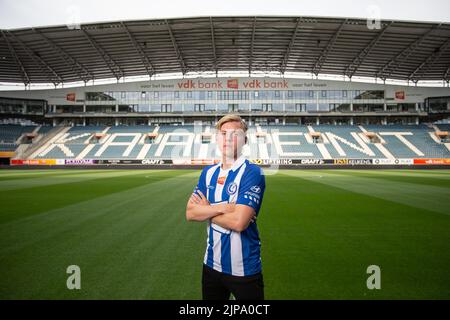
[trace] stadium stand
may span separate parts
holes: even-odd
[[[311,158],[320,159],[363,158],[370,159],[393,158],[450,158],[450,152],[446,144],[436,137],[436,128],[423,124],[418,125],[392,125],[388,126],[378,125],[352,126],[316,125],[318,126],[291,125],[250,126],[248,132],[249,142],[245,147],[245,153],[248,157],[256,159],[296,159]],[[71,127],[61,128],[52,139],[42,139],[32,145],[37,152],[30,158],[39,159],[210,159],[217,158],[217,154],[213,130],[210,126],[195,126],[191,125],[179,126],[161,125],[163,126],[117,126],[113,127],[101,126]],[[22,134],[34,131],[44,136],[51,131],[51,127],[24,127],[7,125],[0,127],[1,149],[11,151],[18,147],[17,140]],[[377,142],[370,141],[369,132],[378,138]],[[440,125],[437,129],[447,131],[448,125]]]

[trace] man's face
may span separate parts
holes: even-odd
[[[217,143],[222,154],[227,158],[232,158],[240,156],[242,148],[245,144],[245,133],[242,129],[240,123],[241,122],[234,121],[228,122],[222,125],[220,129],[217,133]]]

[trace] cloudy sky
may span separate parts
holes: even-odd
[[[356,17],[365,18],[369,16],[377,15],[383,19],[450,22],[450,0],[363,0],[359,1],[351,0],[306,0],[224,0],[220,1],[206,0],[189,1],[185,0],[128,0],[124,1],[96,0],[0,0],[0,28],[6,29],[79,23],[120,20],[181,17],[229,15],[264,15],[295,16],[299,15],[341,17]]]

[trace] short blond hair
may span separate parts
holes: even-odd
[[[247,133],[248,127],[246,123],[239,115],[235,114],[228,114],[224,116],[217,122],[216,127],[217,130],[220,130],[221,126],[226,123],[231,122],[239,122],[243,131]]]

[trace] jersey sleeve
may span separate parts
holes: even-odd
[[[206,169],[204,169],[201,173],[197,185],[194,190],[193,193],[195,193],[198,195],[199,195],[198,191],[200,191],[204,194],[203,195],[207,196],[206,179]]]
[[[240,185],[237,199],[236,204],[240,204],[249,206],[254,209],[256,214],[258,214],[263,198],[264,193],[265,189],[265,177],[263,172],[261,168],[257,167],[249,171],[242,178]]]

